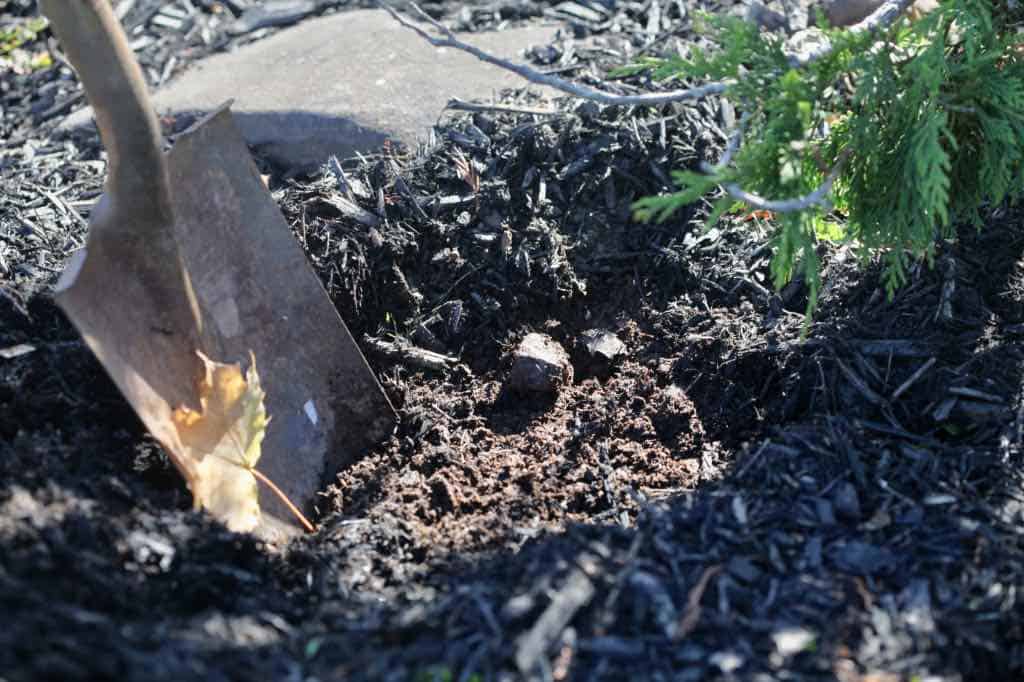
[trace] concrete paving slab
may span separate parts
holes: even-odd
[[[306,168],[322,163],[332,154],[342,158],[378,151],[386,139],[411,146],[425,138],[450,98],[485,99],[502,88],[528,86],[525,80],[453,49],[436,48],[399,25],[383,10],[358,10],[310,20],[232,52],[212,55],[154,94],[154,105],[161,114],[209,112],[230,98],[235,100],[232,110],[247,141],[282,166]],[[558,27],[551,25],[475,34],[465,40],[500,57],[521,61],[522,50],[551,41]],[[90,123],[93,113],[87,108],[68,117],[62,127],[79,127]]]

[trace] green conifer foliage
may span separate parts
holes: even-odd
[[[784,285],[798,270],[810,286],[808,314],[814,311],[820,286],[819,264],[815,248],[825,216],[833,212],[845,217],[845,236],[864,259],[884,258],[886,285],[890,295],[904,283],[910,260],[932,257],[937,240],[953,238],[957,225],[983,226],[987,210],[1022,195],[1021,159],[1024,154],[1024,39],[1018,31],[1024,26],[1024,11],[1014,4],[988,0],[945,0],[938,9],[913,22],[902,20],[874,34],[823,29],[833,48],[822,58],[798,66],[784,39],[737,18],[706,18],[706,30],[718,48],[710,54],[697,49],[685,58],[646,60],[629,69],[652,69],[655,77],[732,81],[726,95],[743,115],[741,143],[726,163],[699,171],[674,172],[677,192],[642,199],[634,206],[638,219],[666,220],[676,209],[698,199],[719,185],[742,189],[772,199],[803,197],[820,188],[832,172],[835,178],[822,205],[776,215],[772,270],[776,286]],[[716,221],[737,202],[728,195],[718,201],[709,221]]]

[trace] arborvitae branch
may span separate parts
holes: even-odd
[[[950,238],[965,220],[981,226],[985,208],[1022,195],[1021,162],[1024,158],[1024,67],[1016,27],[1024,12],[990,0],[946,0],[939,8],[915,22],[879,28],[882,15],[899,10],[901,3],[892,1],[862,23],[873,30],[826,31],[828,50],[792,69],[782,40],[732,18],[710,19],[719,50],[711,56],[695,50],[687,59],[649,60],[643,65],[661,77],[734,78],[736,83],[726,94],[747,120],[746,143],[730,154],[732,163],[713,166],[711,176],[689,171],[675,173],[680,192],[641,200],[636,206],[638,217],[662,219],[718,184],[754,208],[800,211],[778,217],[773,268],[777,286],[783,284],[799,269],[811,286],[809,312],[816,305],[818,269],[815,247],[827,207],[834,204],[845,219],[845,237],[866,257],[881,255],[886,262],[886,284],[890,294],[903,283],[909,259],[932,255],[937,238]],[[711,218],[716,219],[726,207],[721,202]],[[762,200],[762,196],[786,197],[790,200]]]

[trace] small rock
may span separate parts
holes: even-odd
[[[799,627],[794,627],[790,628],[786,628],[776,631],[772,635],[777,651],[784,657],[789,657],[806,650],[813,645],[816,639],[815,634],[811,631],[807,629]]]
[[[586,331],[582,334],[583,342],[588,353],[593,357],[602,359],[608,362],[610,362],[620,355],[623,354],[626,348],[624,343],[613,333],[607,330],[595,329]]]
[[[573,383],[573,370],[567,354],[561,345],[548,336],[537,333],[531,333],[524,338],[515,352],[513,364],[508,381],[508,388],[522,392],[555,393],[562,385]]]
[[[311,0],[266,0],[260,5],[248,7],[239,18],[227,26],[226,30],[231,35],[241,35],[265,28],[292,24],[317,11],[317,3]]]
[[[813,55],[828,49],[832,45],[825,32],[815,27],[810,27],[796,32],[785,41],[783,51],[790,60],[799,63],[804,63],[811,59]]]
[[[580,337],[580,344],[582,351],[577,359],[582,360],[583,371],[588,374],[604,376],[610,372],[617,359],[624,355],[626,348],[625,344],[612,332],[601,329],[591,329],[582,333]]]
[[[31,353],[36,350],[35,346],[25,343],[23,343],[4,348],[0,348],[0,358],[7,359],[14,359]]]
[[[708,660],[722,672],[728,675],[740,669],[745,663],[744,657],[732,651],[722,651],[712,654]]]

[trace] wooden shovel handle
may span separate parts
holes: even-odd
[[[161,148],[162,139],[158,122],[149,100],[142,72],[108,0],[38,0],[40,5],[69,60],[76,70],[92,107],[109,160],[107,191],[120,215],[134,218],[124,228],[138,230],[157,229],[170,226],[172,215],[167,167]]]

